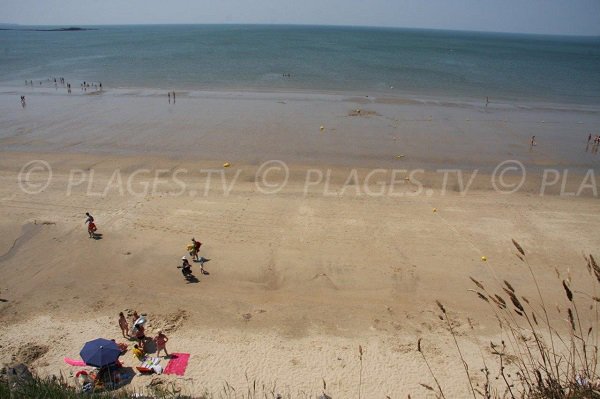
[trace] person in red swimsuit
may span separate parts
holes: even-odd
[[[85,222],[88,226],[88,233],[90,238],[94,238],[95,234],[95,232],[97,229],[95,225],[93,216],[88,212],[86,212],[86,215],[87,217]]]

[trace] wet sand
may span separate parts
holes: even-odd
[[[582,169],[597,166],[599,157],[586,150],[587,135],[597,130],[600,119],[600,108],[546,104],[483,104],[383,97],[301,93],[198,92],[180,93],[176,104],[169,104],[165,92],[146,90],[117,90],[68,95],[40,89],[25,91],[28,106],[23,110],[7,88],[0,91],[0,150],[36,152],[85,152],[128,155],[145,154],[199,160],[231,160],[238,163],[258,164],[270,159],[281,159],[288,163],[393,168],[398,166],[397,155],[403,155],[402,166],[415,168],[482,167],[492,170],[496,164],[506,159],[518,159],[527,165],[568,167]],[[530,139],[535,134],[538,145],[530,152]]]

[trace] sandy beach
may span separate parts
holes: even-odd
[[[290,397],[313,397],[324,389],[334,398],[358,397],[359,388],[364,398],[435,397],[419,384],[434,385],[416,346],[418,338],[449,398],[469,396],[469,388],[450,334],[438,318],[437,299],[450,310],[466,358],[479,370],[490,339],[498,339],[496,321],[473,292],[470,276],[493,285],[508,279],[521,294],[532,297],[536,291],[516,254],[511,238],[523,245],[548,303],[562,301],[561,279],[568,275],[583,290],[591,286],[582,254],[596,254],[599,246],[600,206],[595,188],[600,155],[585,147],[587,135],[599,126],[600,110],[592,107],[545,104],[485,104],[429,99],[318,93],[187,92],[178,94],[176,104],[168,104],[165,91],[124,89],[68,96],[50,89],[18,90],[28,98],[23,109],[13,88],[1,88],[0,101],[0,363],[27,360],[39,375],[72,374],[78,369],[64,364],[63,357],[77,357],[84,342],[99,337],[120,339],[117,313],[131,309],[148,314],[149,331],[162,327],[170,338],[168,350],[192,354],[185,377],[161,376],[197,396],[206,391],[218,394],[228,384],[243,393],[252,385]],[[187,285],[177,267],[192,236],[200,240],[208,274],[197,283]],[[496,166],[507,160],[518,160],[527,170],[526,176],[508,172],[499,193]],[[103,239],[89,240],[84,224],[86,210],[93,214]],[[136,375],[130,386],[144,388],[152,378]],[[551,317],[566,328],[565,315],[552,312]],[[136,365],[130,353],[124,356],[126,366]],[[511,195],[506,193],[523,177],[523,183]],[[533,134],[539,145],[530,149]],[[361,368],[358,346],[364,350]],[[31,168],[48,165],[52,171]]]

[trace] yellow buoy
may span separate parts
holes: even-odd
[[[322,131],[324,130],[324,126],[321,125],[320,128],[321,132]]]
[[[223,167],[227,168],[230,167],[230,163],[228,162],[227,162],[223,164]]]
[[[487,262],[487,259],[484,255],[483,257],[482,255],[481,260],[485,262],[486,260]]]
[[[438,211],[437,210],[436,208],[433,208],[433,211],[434,213]]]
[[[402,155],[398,155],[395,157],[399,159],[404,157],[406,155],[400,154]]]

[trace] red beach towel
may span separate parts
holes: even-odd
[[[169,361],[166,367],[163,372],[163,374],[172,374],[182,376],[184,375],[186,370],[190,354],[186,353],[172,353]]]

